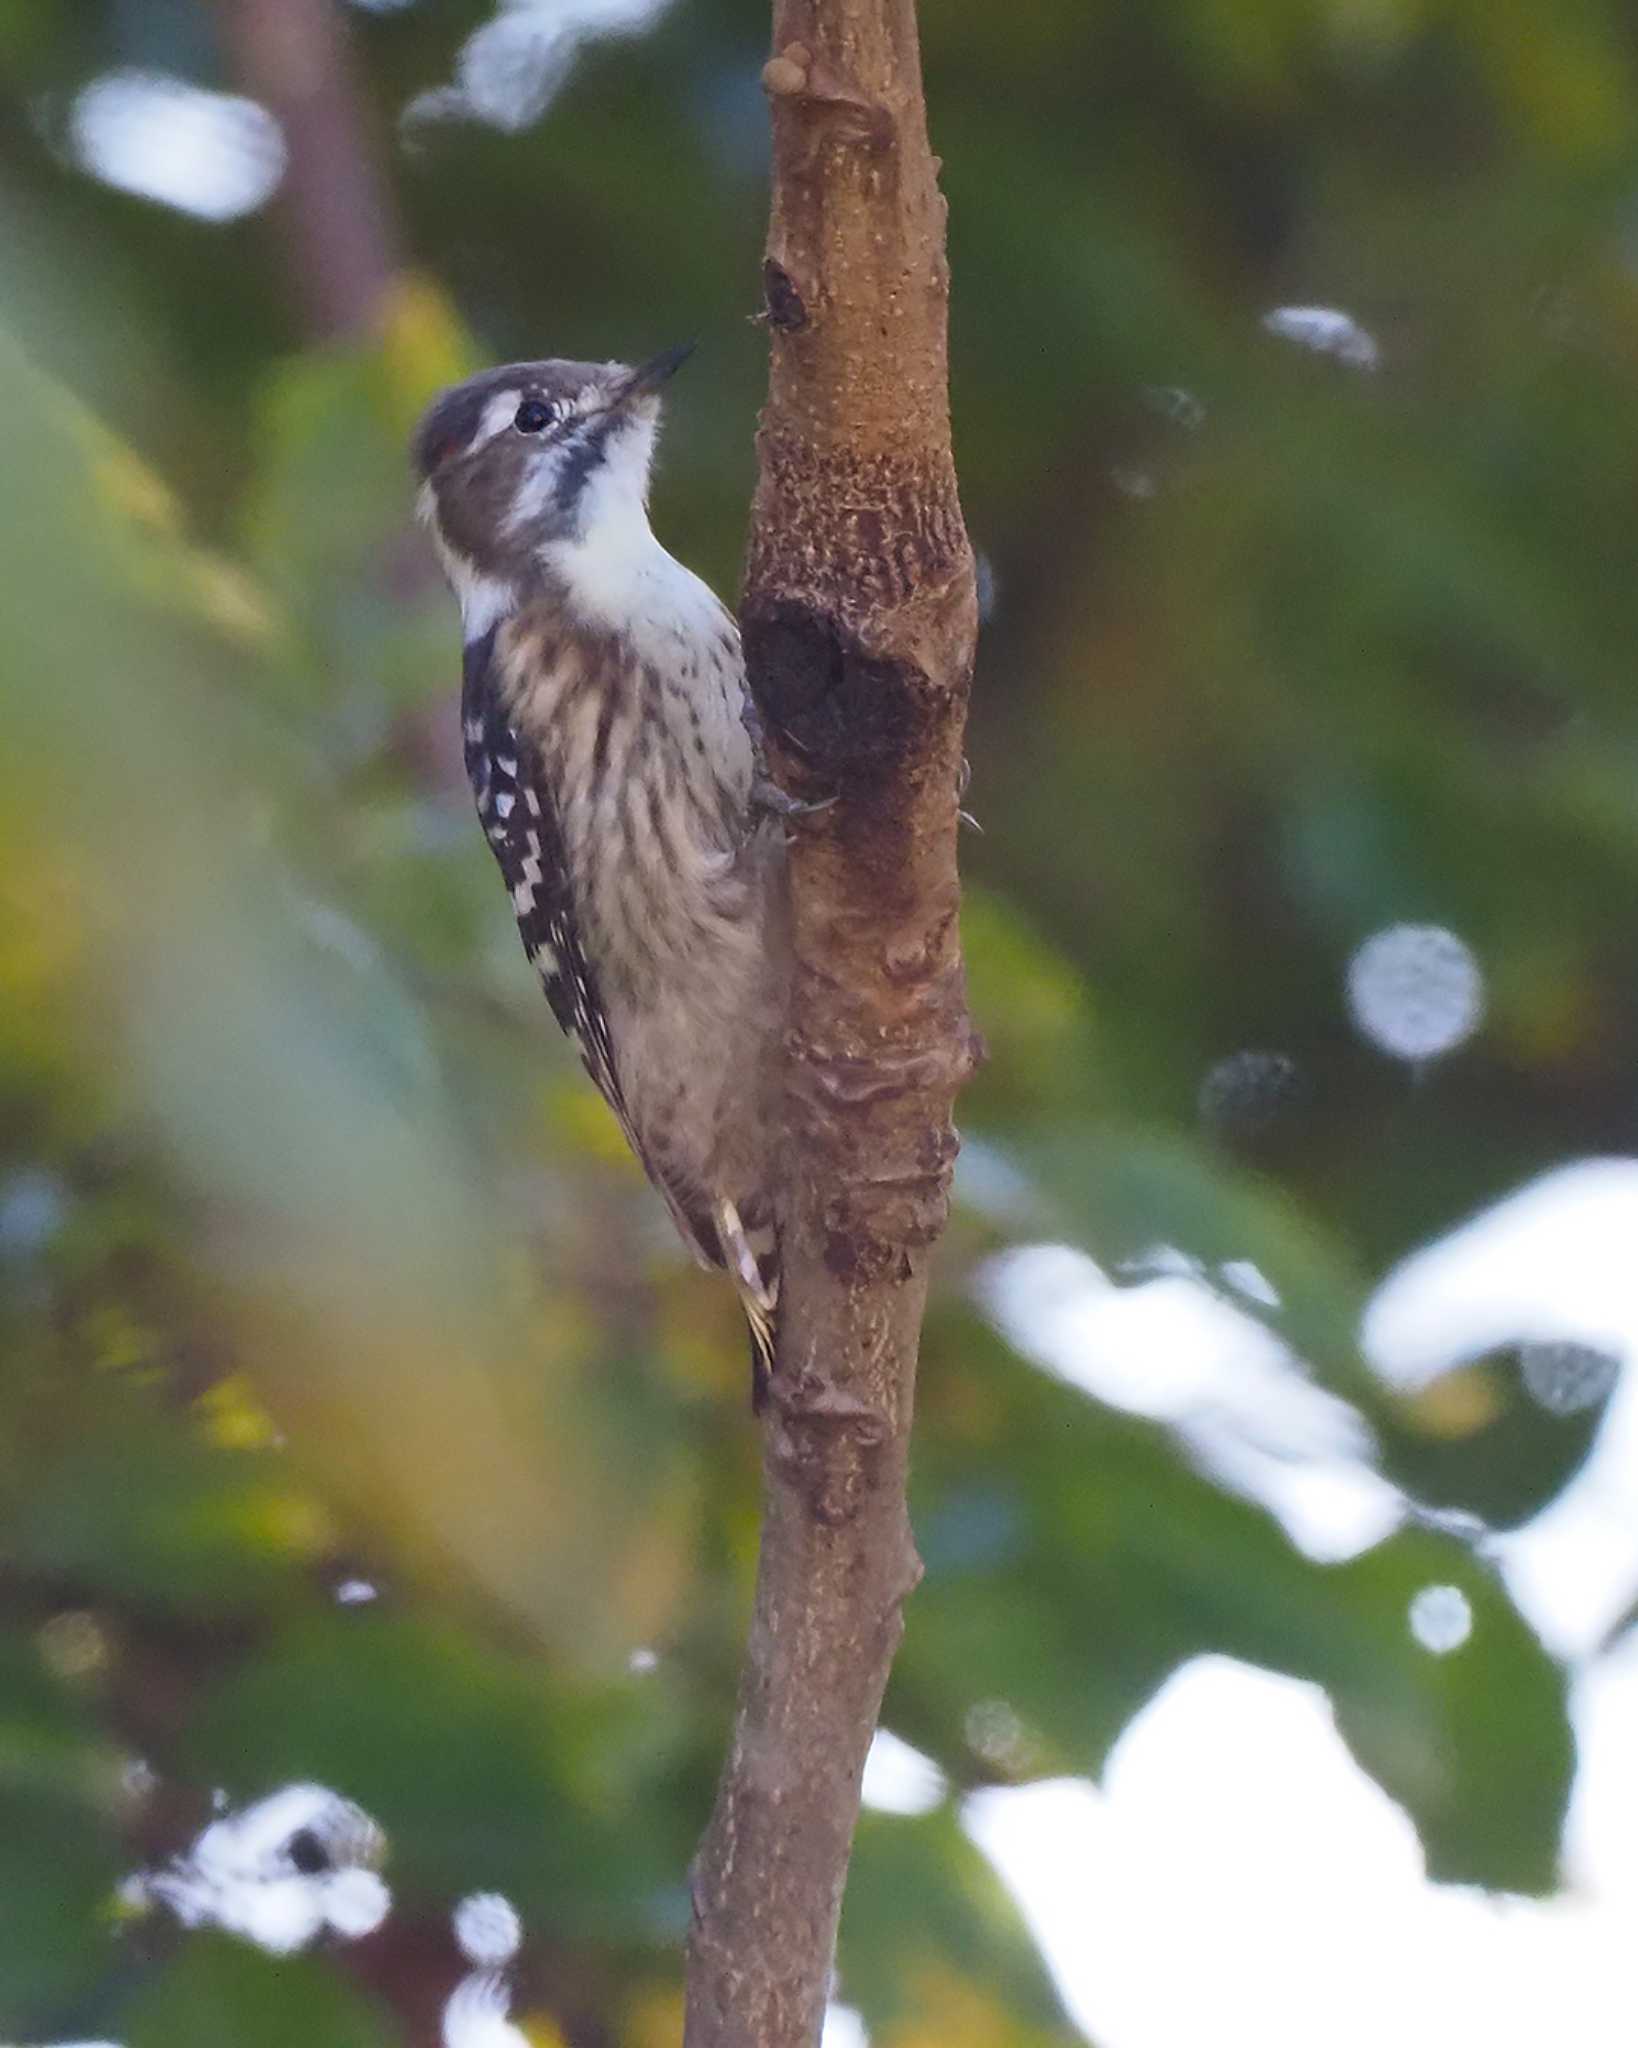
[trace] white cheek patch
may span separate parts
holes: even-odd
[[[648,523],[646,500],[657,426],[656,412],[635,411],[621,420],[605,441],[602,458],[588,478],[578,503],[579,533],[571,544],[574,564],[568,578],[588,600],[583,610],[599,609],[594,593],[599,584],[624,585],[632,559],[646,561],[657,546]],[[607,609],[618,611],[618,601],[611,597]]]
[[[503,530],[510,538],[534,524],[545,510],[554,492],[560,467],[561,450],[543,449],[530,464],[514,496],[504,522]]]

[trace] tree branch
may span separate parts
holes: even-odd
[[[291,280],[306,329],[315,339],[354,338],[368,334],[380,317],[397,272],[397,234],[391,198],[381,175],[351,57],[346,29],[333,0],[220,0],[220,17],[237,76],[248,93],[262,101],[279,120],[287,143],[288,163],[277,206]]]
[[[954,1098],[979,1052],[965,1006],[959,947],[956,839],[963,728],[977,623],[972,564],[957,495],[948,421],[944,212],[926,132],[913,0],[774,0],[774,55],[763,73],[774,119],[773,199],[763,283],[772,359],[742,616],[749,675],[777,775],[799,795],[840,799],[794,828],[790,880],[795,971],[788,1049],[789,1176],[783,1205],[780,1355],[765,1432],[765,1518],[756,1599],[729,1756],[694,1872],[686,2048],[814,2048],[822,2024],[861,1775],[901,1627],[901,1605],[920,1575],[905,1504],[908,1442],[928,1251],[945,1224]]]

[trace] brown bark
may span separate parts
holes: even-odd
[[[390,199],[379,170],[351,59],[346,32],[333,0],[219,0],[223,30],[242,89],[268,107],[284,130],[289,164],[275,205],[293,288],[307,333],[319,339],[360,337],[370,332],[381,315],[397,269],[398,240]]]
[[[766,1428],[764,1525],[755,1606],[728,1761],[693,1873],[686,2048],[814,2048],[822,2024],[862,1772],[909,1594],[920,1574],[904,1501],[914,1376],[929,1251],[946,1218],[954,1095],[975,1061],[959,954],[956,839],[963,724],[977,626],[972,564],[957,495],[948,421],[944,212],[927,137],[913,0],[774,0],[774,55],[763,74],[774,117],[773,199],[763,283],[772,359],[742,616],[748,667],[776,772],[797,795],[838,800],[794,827],[791,867],[795,968],[789,1070],[780,1351]]]

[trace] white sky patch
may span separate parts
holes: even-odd
[[[1572,1367],[1613,1386],[1587,1463],[1525,1528],[1497,1537],[1463,1515],[1447,1517],[1457,1534],[1502,1567],[1514,1599],[1554,1653],[1586,1660],[1571,1683],[1578,1766],[1563,1845],[1570,1891],[1547,1901],[1508,1900],[1429,1883],[1413,1823],[1350,1758],[1321,1689],[1215,1657],[1186,1663],[1126,1728],[1099,1787],[1080,1779],[983,1792],[964,1801],[963,1822],[1017,1896],[1074,2016],[1104,2048],[1312,2048],[1439,2048],[1474,2039],[1491,2048],[1531,2048],[1544,2039],[1620,2048],[1630,2039],[1630,1929],[1638,1892],[1638,1633],[1598,1654],[1638,1591],[1638,1401],[1623,1365],[1638,1345],[1638,1158],[1579,1161],[1545,1174],[1406,1259],[1381,1282],[1363,1317],[1361,1347],[1388,1384],[1411,1393],[1471,1359],[1516,1345],[1541,1345],[1534,1398],[1572,1407],[1589,1389],[1560,1384]],[[1244,1462],[1243,1490],[1258,1493],[1260,1461],[1276,1445],[1328,1495],[1334,1466],[1364,1455],[1270,1330],[1214,1292],[1197,1263],[1158,1247],[1124,1288],[1071,1247],[1034,1244],[990,1263],[980,1285],[989,1312],[1025,1354],[1099,1398],[1170,1425],[1203,1464]],[[1429,1655],[1461,1654],[1473,1616],[1458,1587],[1424,1586],[1404,1620]],[[1389,1520],[1400,1505],[1385,1479],[1358,1465]]]
[[[1403,1519],[1402,1496],[1374,1467],[1375,1446],[1369,1427],[1353,1407],[1309,1380],[1296,1356],[1264,1323],[1229,1301],[1184,1265],[1132,1286],[1116,1286],[1090,1257],[1067,1245],[1037,1244],[1011,1250],[985,1263],[978,1280],[979,1301],[1019,1353],[1104,1403],[1168,1424],[1193,1462],[1219,1482],[1269,1508],[1304,1554],[1328,1562],[1355,1555],[1387,1536]]]
[[[1376,1290],[1362,1321],[1361,1342],[1370,1364],[1392,1385],[1413,1393],[1459,1365],[1519,1342],[1578,1341],[1625,1360],[1638,1337],[1638,1159],[1613,1158],[1575,1162],[1538,1177],[1395,1266]]]
[[[470,1963],[492,1968],[510,1962],[517,1954],[522,1938],[521,1920],[512,1902],[500,1893],[474,1893],[463,1898],[453,1912],[452,1924],[457,1944]]]
[[[1456,934],[1438,925],[1398,924],[1375,933],[1359,947],[1349,962],[1346,980],[1348,1007],[1358,1031],[1390,1056],[1413,1063],[1441,1057],[1458,1049],[1478,1028],[1484,1013],[1484,981],[1474,954]]]
[[[405,123],[447,119],[475,120],[508,132],[519,132],[539,120],[565,82],[582,47],[595,39],[642,33],[664,13],[671,0],[503,0],[492,19],[472,35],[459,52],[454,83],[419,95],[404,111]]]
[[[1622,1906],[1629,1917],[1638,1905],[1638,1831],[1632,1824],[1638,1800],[1638,1638],[1632,1635],[1578,1675],[1571,1692],[1571,1716],[1576,1738],[1577,1769],[1564,1836],[1564,1858],[1569,1881],[1590,1893],[1608,1897]]]
[[[1522,1528],[1495,1539],[1490,1552],[1501,1561],[1511,1593],[1547,1646],[1561,1656],[1583,1655],[1597,1646],[1638,1591],[1638,1397],[1628,1365],[1638,1344],[1638,1159],[1616,1158],[1580,1162],[1553,1170],[1399,1263],[1379,1286],[1362,1319],[1361,1342],[1368,1361],[1392,1387],[1414,1392],[1464,1363],[1517,1344],[1579,1343],[1619,1363],[1615,1382],[1587,1459],[1560,1493]]]
[[[1073,2017],[1105,2048],[1314,2048],[1440,2048],[1475,2040],[1491,2048],[1537,2048],[1542,2040],[1573,2042],[1576,2048],[1623,2048],[1630,2040],[1630,1897],[1517,1901],[1428,1883],[1418,1836],[1406,1815],[1351,1760],[1320,1688],[1212,1656],[1185,1664],[1129,1726],[1112,1752],[1102,1788],[1077,1779],[974,1794],[964,1804],[964,1824],[1023,1906]],[[1603,1708],[1627,1752],[1638,1693],[1638,1665]],[[1615,1813],[1604,1799],[1608,1835],[1638,1878],[1629,1803]]]
[[[105,183],[211,222],[224,223],[253,213],[268,202],[283,177],[287,155],[282,129],[269,111],[251,99],[206,90],[164,72],[129,69],[105,73],[82,89],[69,112],[69,136],[73,155],[82,168]]]
[[[1117,1271],[1122,1283],[1164,1277],[1201,1278],[1204,1272],[1201,1262],[1175,1245],[1157,1241],[1120,1262]]]
[[[879,1728],[874,1736],[863,1773],[862,1798],[865,1805],[877,1811],[903,1816],[917,1816],[934,1810],[946,1796],[947,1782],[936,1763],[887,1729]]]
[[[383,1880],[374,1870],[352,1868],[333,1872],[324,1886],[324,1920],[331,1931],[343,1940],[358,1940],[376,1932],[385,1921],[391,1911],[391,1895]]]
[[[992,1698],[974,1702],[964,1717],[963,1733],[968,1746],[986,1762],[998,1770],[1021,1773],[1027,1766],[1028,1740],[1024,1726],[1016,1710],[1005,1699]]]
[[[236,1813],[228,1812],[205,1828],[188,1851],[162,1870],[138,1875],[122,1889],[132,1903],[160,1903],[185,1927],[217,1926],[278,1955],[295,1953],[327,1931],[343,1939],[357,1939],[378,1929],[391,1909],[391,1893],[373,1868],[386,1847],[381,1831],[363,1810],[323,1786],[296,1783]]]
[[[1195,431],[1204,425],[1207,417],[1207,406],[1185,387],[1148,384],[1140,388],[1140,399],[1149,410],[1186,431]]]
[[[136,1802],[147,1800],[158,1789],[159,1776],[147,1759],[135,1757],[126,1761],[120,1770],[120,1786],[126,1797]]]
[[[1602,1362],[1593,1392],[1614,1381],[1588,1457],[1563,1490],[1522,1528],[1494,1537],[1479,1527],[1460,1532],[1500,1568],[1519,1608],[1554,1655],[1582,1657],[1598,1647],[1638,1592],[1638,1390],[1624,1364],[1638,1349],[1638,1158],[1584,1161],[1553,1170],[1406,1259],[1380,1284],[1362,1319],[1361,1347],[1386,1383],[1408,1394],[1481,1355],[1520,1345],[1554,1347],[1554,1399],[1565,1401],[1559,1368],[1575,1346]],[[1406,1516],[1404,1497],[1377,1468],[1370,1430],[1352,1407],[1312,1383],[1278,1335],[1211,1285],[1194,1260],[1161,1246],[1134,1264],[1142,1283],[1118,1287],[1088,1256],[1066,1245],[1034,1244],[997,1256],[979,1272],[978,1297],[998,1327],[1023,1355],[1105,1403],[1168,1424],[1193,1462],[1221,1483],[1268,1507],[1303,1552],[1323,1562],[1353,1556],[1392,1532]]]
[[[1381,349],[1375,337],[1352,315],[1340,308],[1317,305],[1290,305],[1273,308],[1263,316],[1262,325],[1268,334],[1313,352],[1329,356],[1350,368],[1372,372],[1381,366]]]
[[[827,2007],[822,2032],[820,2048],[869,2048],[869,2035],[859,2011],[843,2004],[833,2003]]]
[[[1257,1134],[1267,1130],[1293,1109],[1304,1092],[1303,1074],[1291,1056],[1278,1051],[1244,1048],[1214,1062],[1203,1077],[1197,1092],[1197,1109],[1204,1123],[1232,1133]]]
[[[1448,1655],[1465,1645],[1472,1633],[1473,1615],[1467,1596],[1458,1586],[1443,1584],[1425,1586],[1413,1597],[1408,1610],[1409,1627],[1417,1642],[1432,1655]]]
[[[1281,1305],[1280,1296],[1272,1284],[1253,1262],[1246,1260],[1231,1260],[1223,1263],[1219,1270],[1222,1281],[1245,1298],[1272,1310],[1278,1310]]]
[[[1551,1414],[1570,1415],[1595,1407],[1608,1398],[1620,1374],[1621,1361],[1607,1350],[1570,1341],[1529,1342],[1520,1347],[1521,1378],[1530,1397]]]
[[[1137,466],[1115,465],[1109,471],[1110,480],[1123,496],[1140,502],[1151,500],[1158,495],[1159,485],[1153,473]]]
[[[0,1182],[0,1257],[30,1257],[42,1250],[55,1237],[66,1221],[73,1202],[68,1185],[49,1171],[30,1168],[13,1173]]]
[[[1494,1539],[1491,1554],[1500,1561],[1510,1595],[1550,1652],[1569,1661],[1586,1655],[1598,1648],[1638,1592],[1638,1520],[1632,1496],[1630,1440],[1615,1458],[1607,1455],[1607,1429],[1592,1457],[1558,1497],[1519,1530]]]
[[[531,2048],[527,2037],[510,2019],[510,1989],[502,1973],[484,1970],[470,1974],[459,1983],[445,2005],[441,2032],[444,2048]]]
[[[955,1165],[954,1188],[957,1199],[998,1225],[1017,1228],[1038,1206],[1038,1198],[1029,1177],[1003,1151],[985,1139],[963,1134],[961,1149]]]
[[[988,625],[996,616],[1000,606],[1002,590],[1002,580],[992,557],[981,548],[975,548],[974,557],[976,593],[979,625]]]

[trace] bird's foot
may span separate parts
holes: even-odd
[[[826,811],[838,801],[836,793],[817,801],[795,798],[767,776],[759,774],[752,783],[749,801],[753,810],[788,821],[804,819]]]

